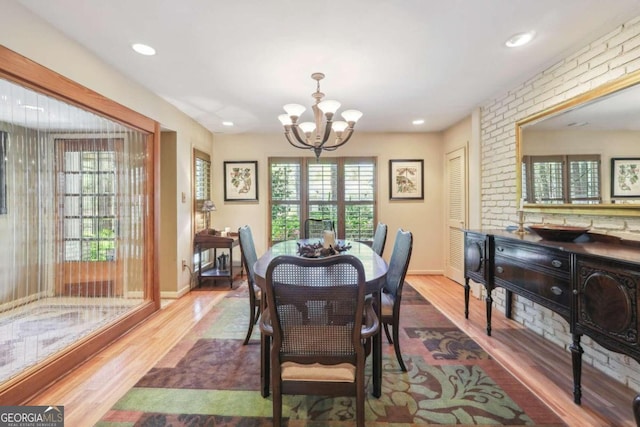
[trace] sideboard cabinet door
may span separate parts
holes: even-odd
[[[638,289],[640,282],[640,272],[637,265],[614,261],[594,258],[582,255],[576,255],[575,303],[574,318],[575,324],[574,333],[587,335],[606,348],[629,355],[635,359],[640,360],[638,312]]]
[[[465,233],[465,256],[464,260],[465,278],[469,278],[480,284],[487,285],[487,269],[486,265],[488,261],[488,236],[485,234],[467,231]]]

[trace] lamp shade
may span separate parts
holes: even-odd
[[[332,128],[336,133],[340,133],[344,131],[348,126],[348,123],[344,121],[336,121],[332,123]]]
[[[299,128],[306,134],[311,133],[316,129],[316,127],[315,123],[309,122],[304,122],[299,124]]]
[[[318,107],[323,113],[328,114],[328,113],[333,114],[339,109],[341,105],[340,102],[333,100],[326,100],[319,103]]]
[[[203,212],[207,212],[216,211],[216,208],[214,203],[210,200],[206,200],[203,204],[202,209]]]
[[[300,117],[301,115],[306,109],[305,107],[299,104],[287,104],[283,107],[285,111],[289,116],[291,116]]]
[[[278,118],[284,127],[292,124],[292,122],[290,116],[286,114],[282,114],[278,116]]]
[[[342,112],[342,116],[347,122],[351,122],[355,123],[356,122],[362,117],[363,113],[357,110],[344,110],[346,111]]]

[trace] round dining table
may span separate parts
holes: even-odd
[[[367,294],[371,294],[374,298],[377,316],[381,319],[380,309],[381,305],[380,294],[385,282],[388,268],[386,261],[364,243],[338,240],[339,245],[350,246],[350,248],[333,256],[339,256],[343,254],[349,254],[358,258],[362,263],[364,268]],[[300,245],[307,245],[319,243],[320,239],[286,240],[275,244],[254,263],[254,272],[256,284],[264,291],[266,284],[266,273],[269,263],[279,255],[298,255]],[[382,369],[382,345],[381,334],[382,326],[378,332],[373,336],[372,355],[372,364],[373,396],[381,397]],[[265,397],[269,396],[270,382],[270,336],[261,333],[261,395]]]

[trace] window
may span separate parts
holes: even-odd
[[[269,163],[270,203],[271,218],[270,225],[270,237],[271,243],[302,237],[305,218],[320,218],[333,220],[336,226],[337,235],[344,239],[363,241],[372,241],[376,219],[376,158],[322,158],[318,161],[314,158],[270,158]]]
[[[195,229],[198,230],[205,228],[204,216],[202,213],[202,208],[205,201],[211,199],[211,163],[209,155],[199,150],[194,149],[193,157],[194,159],[193,176],[194,187],[193,191],[194,195],[193,200],[194,200],[193,209]]]
[[[116,146],[122,147],[122,140],[96,139],[87,140],[79,139],[77,140],[56,140],[62,155],[62,167],[61,174],[64,203],[63,219],[64,239],[64,261],[113,261],[115,257],[116,227],[115,207],[116,203],[115,190],[116,176]]]
[[[522,175],[526,179],[523,188],[523,197],[530,203],[540,202],[554,204],[572,203],[593,204],[601,203],[600,155],[553,155],[551,156],[523,156]]]

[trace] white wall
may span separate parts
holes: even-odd
[[[160,219],[178,222],[178,234],[168,238],[168,244],[178,246],[177,256],[160,260],[171,265],[167,274],[160,277],[162,289],[174,289],[177,295],[189,286],[189,275],[181,271],[180,259],[190,259],[192,251],[191,218],[191,151],[194,146],[206,152],[210,152],[213,138],[211,133],[168,103],[141,86],[131,81],[100,60],[96,56],[79,44],[71,40],[16,2],[9,0],[0,0],[0,43],[10,49],[42,65],[111,99],[159,122],[164,129],[176,131],[178,148],[176,154],[177,169],[176,184],[179,194],[163,195],[163,197],[175,197],[177,216]],[[186,202],[182,203],[179,196],[183,190],[188,196]],[[175,293],[169,292],[169,296]]]
[[[539,74],[530,78],[520,85],[483,104],[481,116],[482,160],[482,224],[484,228],[503,228],[516,222],[516,192],[515,123],[533,114],[627,74],[640,69],[640,18],[636,18],[598,39]],[[513,312],[514,319],[566,350],[569,358],[568,346],[571,342],[568,323],[560,317],[524,298],[516,297]],[[584,354],[583,360],[640,392],[640,365],[628,357],[607,351],[586,337],[583,341]],[[640,233],[640,219],[631,217],[572,216],[552,215],[545,214],[544,218],[527,216],[528,221],[539,222],[544,219],[560,222],[590,224],[599,232],[624,233],[638,237]],[[504,295],[502,290],[495,290],[494,303],[504,310]]]
[[[415,237],[409,272],[417,274],[440,274],[443,270],[443,191],[442,184],[444,154],[442,136],[436,133],[402,133],[377,134],[356,132],[350,141],[344,146],[332,153],[323,153],[322,157],[337,156],[376,156],[378,169],[378,219],[389,227],[385,256],[388,260],[398,227],[411,231]],[[212,214],[212,224],[217,228],[228,226],[235,229],[245,224],[251,225],[258,254],[266,250],[268,238],[268,158],[278,156],[312,156],[311,152],[291,147],[282,133],[265,134],[215,135],[212,163],[213,169],[213,196],[217,211]],[[258,160],[259,203],[224,202],[223,177],[223,161],[231,160]],[[425,195],[424,201],[389,201],[389,159],[424,159]]]

